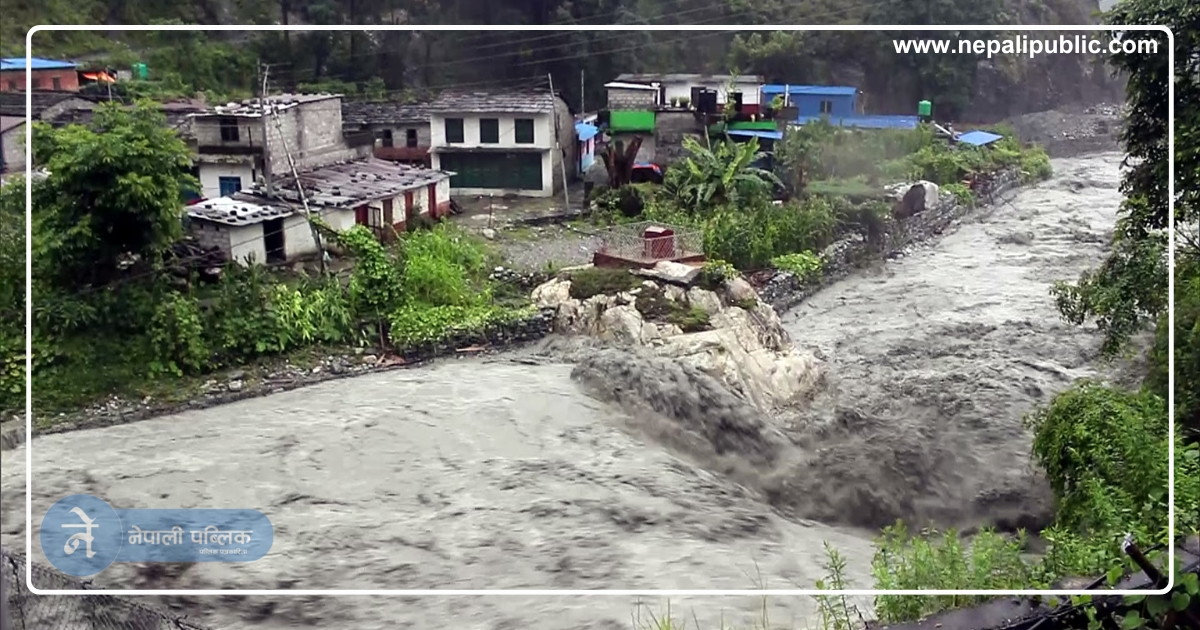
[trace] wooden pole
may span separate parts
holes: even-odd
[[[570,211],[570,203],[566,170],[565,152],[562,147],[559,131],[557,103],[558,98],[554,90],[553,83],[552,74],[548,72],[549,86],[550,92],[552,99],[552,122],[555,132],[555,139],[556,149],[559,153],[560,161],[560,168],[562,179],[565,210]]]

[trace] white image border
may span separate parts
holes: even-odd
[[[634,28],[624,25],[365,25],[38,25],[31,28],[26,37],[26,69],[31,65],[33,34],[44,31],[479,31],[514,30],[548,32],[571,31],[702,31],[725,32],[776,31],[939,31],[1053,32],[1072,31],[1160,32],[1166,34],[1170,72],[1168,79],[1168,191],[1170,211],[1168,273],[1168,369],[1168,409],[1174,413],[1174,354],[1175,180],[1174,128],[1175,116],[1175,63],[1174,36],[1169,27],[1149,25],[920,25],[647,25]],[[858,596],[902,595],[938,596],[945,595],[1054,595],[1058,596],[1107,595],[1165,595],[1174,588],[1175,545],[1168,545],[1168,585],[1160,590],[956,590],[934,589],[927,590],[709,589],[326,589],[133,589],[129,590],[85,589],[42,590],[33,585],[31,561],[25,564],[26,585],[35,595],[80,595],[145,596],[186,595],[207,596],[241,595],[334,596],[475,596],[482,595],[559,596],[595,595],[680,597],[687,596],[758,596],[835,595]],[[32,558],[33,542],[32,496],[32,313],[32,221],[26,220],[26,551]],[[1174,421],[1169,423],[1169,538],[1175,540],[1175,474]],[[25,72],[27,184],[32,181],[32,73]],[[27,214],[32,209],[32,187],[26,186]]]

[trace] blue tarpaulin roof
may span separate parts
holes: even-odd
[[[596,136],[600,132],[596,126],[586,123],[576,123],[575,127],[579,141],[584,141],[588,140]]]
[[[851,96],[856,95],[858,91],[856,87],[839,86],[797,85],[783,85],[774,84],[761,86],[762,94],[784,94],[785,92],[789,95]]]
[[[917,116],[889,115],[856,115],[854,116],[835,117],[825,116],[800,116],[795,123],[801,125],[824,119],[834,126],[874,129],[917,129],[921,119]]]
[[[726,132],[729,136],[744,137],[753,137],[776,140],[781,140],[784,134],[780,131],[758,130],[750,130],[734,129]]]
[[[1003,138],[1003,136],[984,131],[972,131],[961,134],[957,137],[957,141],[976,146],[983,146],[994,142]]]
[[[77,64],[67,61],[38,58],[35,57],[30,60],[29,68],[33,70],[42,70],[67,69],[76,68]],[[27,67],[25,58],[19,57],[14,58],[4,58],[0,59],[0,71],[17,70],[23,70]]]

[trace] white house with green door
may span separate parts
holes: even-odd
[[[456,173],[450,180],[451,191],[458,195],[515,195],[535,197],[551,197],[564,186],[563,160],[566,160],[565,178],[576,178],[575,160],[576,147],[574,121],[565,102],[546,90],[445,90],[430,105],[430,152],[432,169]]]

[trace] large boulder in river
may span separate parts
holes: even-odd
[[[794,348],[776,312],[759,298],[750,285],[740,278],[726,280],[718,286],[682,286],[681,279],[689,274],[671,273],[669,279],[650,280],[636,273],[623,278],[620,272],[596,270],[594,274],[610,274],[614,277],[604,282],[614,290],[596,294],[571,288],[573,282],[597,286],[595,278],[558,277],[536,288],[531,296],[538,307],[555,309],[555,329],[561,334],[589,336],[622,346],[643,347],[659,357],[674,359],[695,367],[716,378],[758,408],[765,411],[788,404],[817,388],[821,375],[821,364],[815,357]]]

